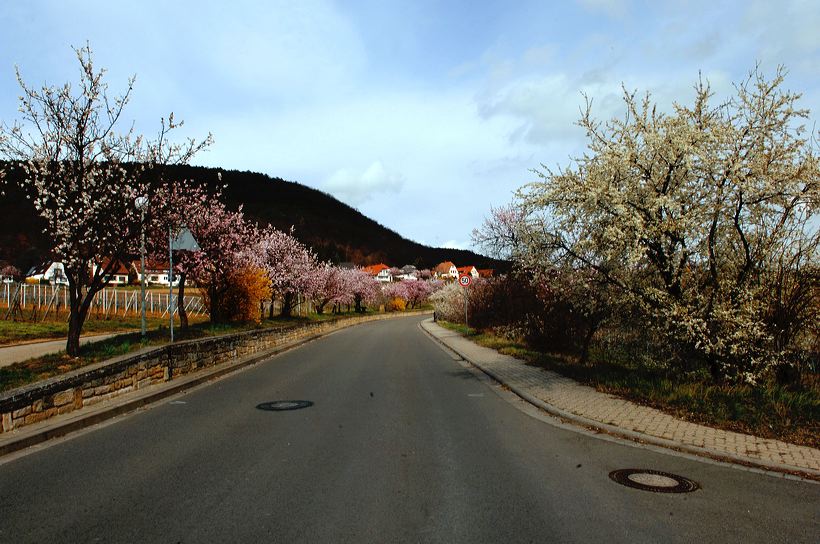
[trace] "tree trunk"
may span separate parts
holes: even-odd
[[[86,318],[91,301],[95,293],[89,292],[82,296],[82,291],[77,295],[71,285],[69,287],[71,295],[70,299],[70,314],[69,318],[66,351],[69,356],[77,358],[80,354],[80,337],[83,325]]]
[[[180,330],[185,331],[188,329],[189,323],[184,301],[186,272],[180,272],[178,275],[178,313],[180,320]]]
[[[710,374],[715,384],[722,383],[724,376],[721,370],[721,366],[715,356],[708,356],[707,363],[709,368]]]
[[[286,292],[283,297],[283,303],[280,315],[283,317],[291,317],[292,312],[293,300],[294,296],[292,292]]]
[[[583,341],[582,350],[580,358],[580,363],[583,365],[587,364],[588,360],[589,353],[589,349],[593,336],[597,329],[597,325],[590,325]]]
[[[211,323],[221,323],[221,310],[220,306],[221,302],[219,299],[220,298],[216,288],[212,286],[209,289],[210,311],[210,319]]]
[[[67,354],[72,357],[78,357],[79,355],[80,345],[79,340],[82,327],[82,321],[79,317],[79,315],[72,306],[68,324],[68,332],[66,348]]]

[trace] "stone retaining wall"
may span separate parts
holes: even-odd
[[[355,317],[274,329],[263,329],[201,339],[185,341],[161,347],[149,348],[89,366],[34,384],[29,385],[0,394],[1,434],[115,397],[168,381],[193,372],[237,360],[252,354],[262,354],[289,343],[364,322],[407,316],[403,313]]]

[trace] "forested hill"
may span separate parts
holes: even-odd
[[[478,268],[505,269],[506,263],[482,256],[469,251],[428,247],[406,239],[331,196],[323,192],[295,183],[253,172],[228,171],[211,168],[187,166],[168,167],[168,176],[177,179],[190,179],[213,186],[219,184],[226,185],[224,196],[230,208],[235,209],[242,204],[247,217],[261,224],[270,224],[282,230],[289,230],[293,225],[295,237],[313,248],[321,258],[337,263],[348,261],[360,265],[375,264],[381,262],[393,266],[412,264],[420,268],[430,268],[443,261],[452,261],[458,266],[474,265]],[[5,196],[0,196],[0,258],[25,270],[45,254],[42,227],[30,202],[9,184]],[[217,172],[222,172],[222,182],[218,180]],[[445,230],[448,225],[442,224],[438,227]]]

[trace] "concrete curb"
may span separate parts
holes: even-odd
[[[430,331],[425,325],[433,322],[431,318],[421,323],[423,329],[430,337],[499,383],[508,388],[518,396],[533,405],[553,415],[578,425],[595,430],[600,430],[612,435],[638,442],[721,461],[782,473],[795,474],[808,479],[820,481],[820,471],[779,463],[772,463],[762,460],[678,442],[618,427],[563,410],[545,402],[521,389],[506,382],[494,372],[471,359],[465,354]]]
[[[346,324],[333,330],[322,332],[275,347],[262,353],[256,353],[232,362],[195,373],[153,387],[135,395],[125,395],[121,398],[112,400],[104,406],[89,407],[87,411],[72,412],[63,416],[57,416],[40,424],[3,434],[17,434],[9,437],[0,436],[0,458],[10,454],[83,429],[152,404],[207,382],[215,380],[301,346],[305,344],[353,326],[382,321],[389,319],[418,316],[428,312],[415,312],[407,314],[375,320]]]

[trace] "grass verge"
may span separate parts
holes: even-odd
[[[10,321],[0,320],[0,346],[45,340],[65,339],[68,332],[68,325],[65,319],[40,322],[20,321]],[[140,326],[140,318],[128,318],[116,317],[108,319],[88,318],[83,327],[83,335],[103,334],[107,333],[138,330]],[[168,325],[168,319],[148,318],[146,327],[153,329]],[[191,322],[196,323],[197,319],[192,317]]]
[[[711,383],[706,376],[681,374],[659,368],[649,368],[624,362],[603,361],[595,357],[586,365],[579,364],[576,358],[533,350],[522,342],[507,339],[486,331],[480,331],[458,324],[439,322],[442,326],[460,333],[478,344],[523,360],[528,364],[556,372],[601,391],[622,397],[642,405],[653,407],[685,420],[723,429],[816,448],[820,448],[820,383],[816,378],[807,380],[798,388],[788,388],[772,383],[754,387],[747,385]]]

